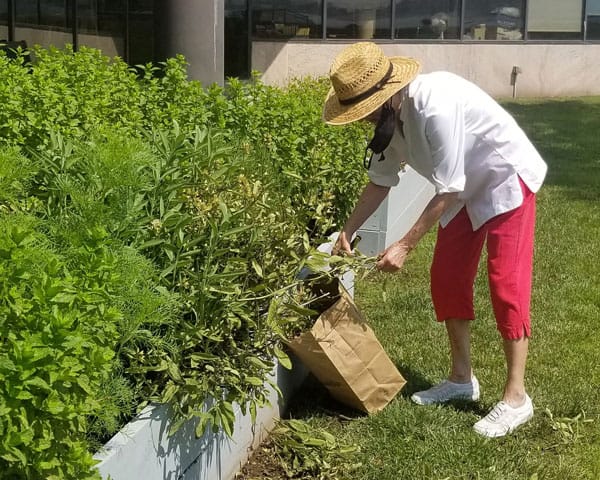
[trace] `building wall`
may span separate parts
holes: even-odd
[[[381,47],[388,56],[412,56],[422,61],[424,73],[439,70],[447,70],[460,75],[476,83],[493,96],[501,98],[514,96],[511,82],[511,74],[515,65],[523,71],[517,77],[514,93],[517,97],[543,97],[600,95],[600,44],[479,44],[403,44],[382,43]],[[294,77],[327,75],[332,59],[349,43],[277,42],[254,41],[252,45],[252,69],[262,72],[266,84],[283,85]]]
[[[26,39],[29,46],[36,45],[50,46],[51,45],[62,49],[65,45],[73,43],[73,35],[69,32],[54,31],[46,29],[19,27],[15,29],[15,36],[19,39]],[[115,36],[105,35],[92,35],[79,33],[78,40],[80,45],[96,48],[101,50],[103,54],[110,57],[119,56],[123,56],[123,39]]]

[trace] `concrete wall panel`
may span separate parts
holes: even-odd
[[[518,75],[515,91],[517,97],[542,97],[596,95],[600,94],[600,65],[597,61],[600,56],[600,44],[480,44],[395,44],[389,43],[380,45],[388,56],[401,55],[416,57],[423,62],[423,72],[447,70],[458,74],[476,83],[495,97],[511,97],[514,91],[510,81],[513,66],[519,66],[523,71]],[[271,42],[255,41],[252,47],[252,69],[263,72],[264,81],[269,84],[284,85],[295,77],[327,75],[332,60],[348,43]]]

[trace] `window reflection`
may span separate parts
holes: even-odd
[[[127,59],[130,64],[142,64],[153,60],[156,49],[155,41],[156,37],[155,17],[154,14],[156,8],[155,4],[165,0],[128,0],[129,4],[129,14],[127,18],[128,26],[128,46]],[[115,0],[111,0],[113,4]]]
[[[460,0],[396,0],[395,11],[395,38],[404,39],[459,39],[460,11]]]
[[[586,5],[586,35],[588,40],[600,40],[600,0],[587,0]]]
[[[63,0],[44,0],[38,2],[39,16],[39,20],[38,24],[48,26],[58,27],[63,29],[67,27],[67,3]],[[17,2],[18,5],[21,2]]]
[[[248,36],[248,0],[225,0],[225,8],[224,61],[224,71],[225,77],[233,77],[248,78],[250,74],[249,43]]]
[[[255,37],[275,39],[286,38],[322,38],[322,0],[253,0],[252,5],[252,32]]]
[[[102,50],[103,54],[110,56],[125,56],[125,43],[124,39],[125,27],[125,0],[77,0],[78,44]]]
[[[16,19],[18,23],[23,24],[39,24],[40,21],[38,13],[38,0],[21,0],[21,1],[16,2],[15,12],[16,10]]]
[[[391,38],[391,2],[388,0],[372,0],[368,2],[361,0],[327,0],[327,38],[353,38],[358,39]]]
[[[552,40],[574,40],[582,38],[582,23],[583,5],[581,0],[529,0],[528,5],[528,35],[529,39]]]
[[[9,36],[8,27],[8,0],[0,0],[0,42],[7,41]]]
[[[524,28],[524,2],[521,0],[465,0],[465,8],[463,32],[463,39],[468,40],[522,40]]]
[[[15,4],[15,41],[25,41],[29,46],[37,44],[45,47],[52,46],[60,48],[73,43],[73,39],[70,18],[71,0],[17,0]]]

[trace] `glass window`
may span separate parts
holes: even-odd
[[[155,0],[129,0],[128,29],[128,47],[127,62],[133,65],[143,64],[154,60],[156,48],[155,41],[156,36],[155,21]]]
[[[528,38],[534,40],[538,39],[547,40],[573,40],[582,38],[582,16],[583,4],[582,0],[529,0],[528,7]]]
[[[51,27],[58,27],[63,29],[67,27],[67,2],[64,0],[38,0],[39,25]],[[18,5],[21,2],[17,2]]]
[[[248,39],[248,0],[225,0],[224,67],[224,73],[225,77],[232,77],[249,78],[250,74],[249,46]]]
[[[8,39],[9,34],[8,29],[8,0],[0,0],[0,42],[9,40]]]
[[[252,33],[254,37],[275,39],[282,38],[322,38],[322,0],[253,0],[252,5]]]
[[[600,40],[600,0],[587,0],[586,5],[586,39],[591,40]]]
[[[371,0],[367,2],[364,0],[327,0],[327,38],[352,38],[356,39],[391,38],[391,0]]]
[[[39,0],[22,0],[16,2],[15,13],[16,11],[16,21],[20,24],[39,24],[38,5]]]
[[[72,29],[70,23],[71,0],[17,0],[15,11],[15,41],[25,41],[29,46],[37,44],[46,47],[51,45],[60,48],[73,43]]]
[[[78,45],[100,49],[105,55],[112,56],[118,56],[125,57],[125,43],[124,39],[125,25],[125,0],[77,0]]]
[[[524,0],[465,0],[465,6],[463,32],[463,39],[468,40],[492,40],[496,41],[507,40],[522,40],[524,29]]]
[[[395,38],[404,39],[458,39],[460,32],[460,0],[395,0]]]

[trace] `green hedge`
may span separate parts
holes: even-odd
[[[320,80],[301,80],[283,89],[231,80],[226,87],[205,87],[187,80],[183,58],[170,59],[163,65],[132,72],[120,59],[109,60],[94,50],[34,50],[34,66],[0,56],[0,136],[0,311],[0,471],[9,478],[93,478],[91,453],[147,401],[171,402],[180,423],[189,418],[199,418],[197,433],[210,425],[231,434],[234,401],[247,406],[252,414],[266,400],[265,381],[276,357],[286,360],[278,345],[279,336],[298,320],[282,302],[310,248],[345,217],[366,177],[355,157],[364,145],[365,130],[359,126],[343,129],[327,127],[320,120],[321,103],[328,86]],[[200,409],[207,394],[217,400],[209,411]]]
[[[51,133],[58,133],[68,138],[84,138],[90,134],[117,129],[133,137],[143,137],[144,133],[159,129],[171,129],[175,121],[183,134],[190,134],[198,125],[221,129],[227,139],[260,150],[275,162],[275,169],[286,174],[281,180],[293,199],[312,220],[322,220],[324,216],[340,223],[352,208],[352,200],[365,182],[365,176],[359,158],[364,148],[367,131],[363,125],[351,125],[343,128],[327,126],[321,119],[321,110],[328,83],[322,79],[298,79],[284,89],[263,85],[257,75],[247,84],[232,78],[224,88],[215,85],[205,88],[198,82],[187,80],[186,65],[183,57],[172,58],[159,66],[148,65],[141,69],[132,69],[119,59],[109,59],[96,50],[83,47],[75,54],[69,49],[34,49],[35,66],[24,66],[24,56],[12,61],[0,53],[0,140],[0,145],[23,145],[34,149],[50,145]]]

